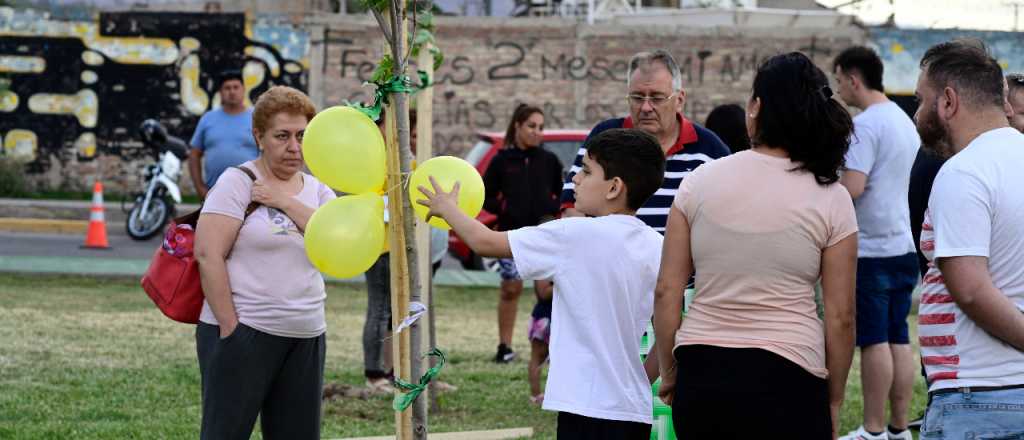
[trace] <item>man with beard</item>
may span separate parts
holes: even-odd
[[[1007,116],[1009,120],[1010,126],[1024,133],[1024,74],[1020,73],[1014,73],[1006,76],[1006,80],[1008,85],[1008,94],[1007,98],[1009,106],[1007,112]]]
[[[864,403],[863,424],[840,440],[913,440],[908,428],[908,416],[916,367],[910,342],[907,320],[911,306],[911,297],[919,276],[910,224],[909,208],[905,203],[911,168],[920,143],[914,124],[904,111],[884,94],[882,60],[872,49],[861,46],[846,48],[834,59],[833,68],[839,93],[846,104],[864,111],[853,118],[854,129],[840,182],[846,187],[854,201],[859,228],[856,286],[856,344],[861,350],[861,377]],[[887,402],[891,408],[887,433],[885,411]]]
[[[922,229],[921,246],[931,263],[923,282],[919,321],[919,340],[929,385],[929,404],[921,430],[923,437],[941,439],[986,438],[1024,436],[1024,359],[1024,258],[1024,194],[1019,190],[1024,184],[1024,135],[1007,125],[1002,69],[979,41],[952,41],[931,47],[922,59],[916,94],[920,102],[915,118],[923,145],[948,158],[935,179]]]

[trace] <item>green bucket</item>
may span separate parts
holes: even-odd
[[[653,406],[653,422],[650,440],[676,440],[673,422],[672,421],[672,411],[670,406],[664,404],[656,394],[661,383],[660,377],[652,386]],[[641,358],[645,358],[649,351],[654,345],[654,336],[653,327],[650,323],[647,330],[641,339]],[[686,312],[689,308],[695,294],[694,289],[689,289],[685,291],[683,315],[685,317]]]
[[[670,406],[664,404],[657,395],[657,390],[661,383],[660,377],[652,386],[653,402],[653,422],[650,440],[676,440],[674,428],[672,420],[672,411]]]

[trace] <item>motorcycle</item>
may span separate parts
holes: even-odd
[[[142,180],[145,191],[136,195],[126,221],[126,231],[131,238],[137,240],[146,240],[158,234],[175,214],[175,204],[181,204],[181,192],[177,183],[182,171],[182,162],[188,158],[188,146],[182,139],[168,134],[165,128],[155,119],[147,119],[140,125],[140,133],[143,145],[153,153],[157,161],[144,167],[142,171]]]

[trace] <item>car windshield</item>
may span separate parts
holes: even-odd
[[[568,174],[569,169],[572,167],[579,149],[582,145],[583,141],[549,141],[544,143],[544,148],[556,155],[561,163],[563,168],[563,176]]]
[[[466,161],[474,166],[477,166],[492,146],[492,143],[481,140],[476,143],[465,156]]]

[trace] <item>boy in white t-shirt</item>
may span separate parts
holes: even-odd
[[[542,408],[559,412],[557,439],[585,439],[646,440],[650,434],[652,419],[652,397],[649,380],[638,355],[640,339],[653,313],[653,293],[660,264],[662,236],[635,217],[636,211],[661,186],[666,159],[656,139],[640,130],[610,129],[587,141],[582,171],[574,177],[576,209],[589,217],[566,218],[507,232],[496,232],[462,213],[457,206],[458,184],[448,194],[432,181],[433,189],[418,188],[428,199],[417,202],[430,208],[430,216],[442,216],[477,255],[514,259],[522,276],[528,279],[553,279],[555,288],[550,341],[550,368]]]

